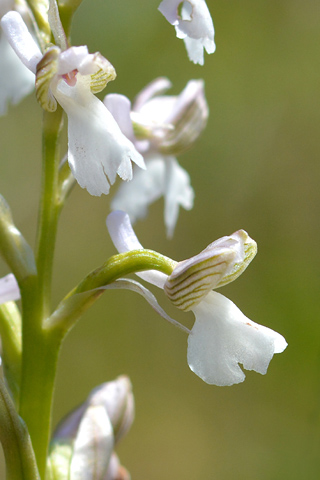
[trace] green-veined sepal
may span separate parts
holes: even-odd
[[[36,87],[36,97],[39,103],[43,109],[49,112],[54,112],[57,108],[57,102],[53,95],[50,87],[52,79],[54,78],[58,71],[59,57],[61,51],[59,47],[53,46],[49,48],[37,66],[36,81],[35,83]]]

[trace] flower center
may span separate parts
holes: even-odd
[[[62,77],[66,82],[69,86],[75,86],[76,84],[76,76],[78,72],[77,68],[66,74],[62,75]]]

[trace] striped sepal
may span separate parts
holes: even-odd
[[[92,93],[95,94],[101,92],[105,87],[109,81],[113,81],[116,77],[116,73],[114,68],[110,62],[106,59],[98,52],[94,54],[94,63],[99,69],[93,74],[91,76],[90,88]]]
[[[167,295],[176,307],[185,311],[190,310],[198,304],[212,289],[220,287],[235,280],[247,267],[257,252],[257,245],[244,230],[239,230],[231,235],[223,237],[210,244],[208,247],[199,254],[189,259],[179,263],[168,278],[164,288]]]
[[[54,112],[57,107],[57,103],[51,91],[50,87],[51,81],[56,74],[58,69],[58,64],[59,60],[60,50],[58,47],[53,46],[46,52],[40,62],[38,63],[37,68],[36,79],[35,83],[36,87],[36,96],[37,100],[43,109],[49,112]]]
[[[224,276],[218,283],[217,288],[225,285],[233,281],[239,277],[244,271],[256,255],[257,251],[257,243],[243,230],[239,230],[233,234],[234,238],[237,235],[243,247],[243,257],[241,261],[236,261],[230,273]]]
[[[197,256],[183,262],[179,263],[167,280],[164,288],[167,295],[171,301],[176,307],[185,311],[191,310],[195,306],[214,288],[215,288],[226,272],[230,267],[230,263],[233,263],[236,255],[232,249],[226,249],[208,257],[206,250]],[[201,260],[201,256],[206,258]]]

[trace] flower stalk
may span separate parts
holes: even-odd
[[[44,112],[43,117],[43,160],[42,189],[36,255],[36,262],[38,271],[39,285],[40,290],[39,294],[44,303],[43,308],[43,317],[47,316],[50,311],[50,299],[53,259],[59,212],[58,183],[60,155],[59,140],[61,130],[63,122],[62,117],[62,110],[59,106],[55,113]]]
[[[20,404],[20,414],[28,426],[41,478],[45,478],[46,460],[50,435],[52,403],[57,361],[60,347],[61,339],[53,335],[49,335],[43,329],[43,321],[50,313],[52,268],[59,210],[57,201],[59,154],[59,139],[62,123],[62,111],[59,107],[52,115],[44,111],[43,128],[43,161],[42,192],[40,208],[36,258],[37,276],[30,277],[21,290],[23,315],[23,345]]]
[[[142,271],[157,270],[170,276],[175,266],[176,262],[156,252],[149,250],[137,250],[112,256],[100,267],[92,272],[75,288],[62,300],[50,318],[47,319],[44,326],[48,331],[53,330],[63,338],[81,316],[104,292],[106,286],[112,284],[118,279],[128,274]]]

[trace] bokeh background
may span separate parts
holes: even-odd
[[[179,260],[194,255],[215,239],[244,227],[257,242],[260,252],[245,274],[221,292],[233,300],[250,318],[283,334],[289,343],[287,350],[273,359],[266,377],[249,371],[243,384],[224,388],[206,385],[189,370],[186,360],[186,336],[162,320],[141,298],[130,292],[107,292],[91,310],[86,313],[65,341],[59,365],[54,411],[54,423],[83,400],[96,385],[126,372],[132,380],[136,402],[136,419],[131,431],[118,447],[119,457],[135,479],[284,480],[318,479],[320,472],[319,446],[320,376],[320,328],[319,305],[320,277],[319,218],[320,206],[319,125],[320,116],[319,77],[320,13],[318,0],[227,0],[208,0],[216,31],[217,52],[205,58],[205,67],[195,66],[188,61],[183,42],[175,38],[174,30],[157,10],[159,0],[117,0],[84,0],[74,20],[73,44],[88,44],[90,51],[99,51],[115,65],[118,76],[107,91],[122,93],[131,98],[147,83],[158,76],[168,76],[173,82],[172,94],[178,94],[190,78],[204,78],[211,116],[206,130],[193,149],[178,158],[181,164],[190,173],[196,196],[192,212],[181,212],[173,241],[165,238],[162,200],[152,207],[146,220],[137,224],[136,229],[142,244]],[[1,156],[0,191],[11,205],[16,223],[30,243],[34,244],[40,183],[41,111],[32,94],[0,120]],[[109,197],[94,198],[76,186],[62,215],[58,235],[54,279],[54,297],[55,303],[89,272],[115,253],[105,226],[105,219],[109,210]],[[160,302],[172,316],[191,327],[194,315],[181,314],[172,308],[161,292],[155,292]],[[1,262],[1,276],[9,271]]]

